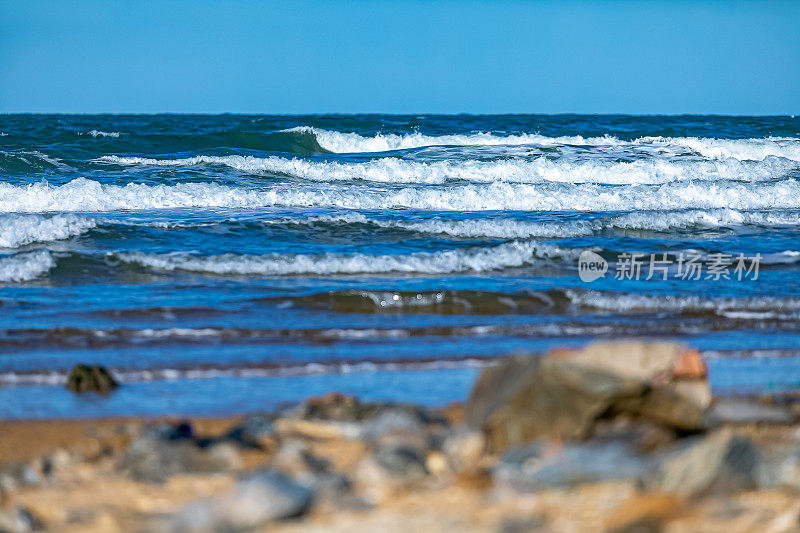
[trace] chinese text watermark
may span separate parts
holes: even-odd
[[[718,281],[722,280],[753,281],[758,280],[760,263],[762,258],[760,252],[752,256],[718,253],[704,255],[697,253],[657,254],[631,253],[625,252],[618,255],[613,270],[615,280],[666,280],[670,279],[687,280],[705,280]],[[585,282],[591,282],[605,276],[609,269],[608,261],[595,252],[587,250],[580,254],[578,268],[580,279]]]

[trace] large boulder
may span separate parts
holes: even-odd
[[[705,425],[705,414],[711,399],[708,383],[701,379],[688,381],[676,379],[676,371],[694,367],[686,362],[699,360],[699,355],[678,345],[665,343],[623,342],[594,344],[581,351],[551,353],[543,357],[525,356],[510,357],[484,370],[474,388],[466,412],[467,422],[473,427],[482,429],[486,434],[490,450],[501,450],[547,436],[563,439],[581,439],[589,436],[598,418],[607,413],[621,412],[643,417],[685,431],[699,430]]]

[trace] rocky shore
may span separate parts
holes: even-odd
[[[711,395],[700,354],[673,343],[599,343],[577,351],[556,351],[542,357],[514,356],[484,369],[467,403],[431,410],[411,405],[366,403],[334,393],[276,412],[221,419],[0,422],[0,532],[53,531],[369,531],[612,531],[616,532],[685,531],[798,531],[800,525],[800,408],[774,397],[716,398]]]

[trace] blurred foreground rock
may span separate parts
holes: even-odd
[[[470,425],[485,432],[490,449],[499,451],[543,437],[566,439],[582,439],[591,435],[596,423],[601,417],[624,413],[637,416],[683,431],[698,431],[704,428],[711,395],[699,354],[674,344],[628,342],[624,343],[600,343],[579,351],[554,353],[543,357],[519,356],[508,358],[484,370],[475,386],[467,408],[467,420]]]

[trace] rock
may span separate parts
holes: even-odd
[[[120,460],[118,468],[134,479],[152,483],[163,483],[167,477],[179,473],[206,472],[223,472],[241,469],[243,461],[240,454],[234,445],[228,442],[214,442],[204,446],[192,436],[191,428],[184,425],[171,427],[162,427],[149,432],[132,442]]]
[[[648,463],[633,452],[627,444],[619,441],[598,443],[594,442],[568,444],[562,445],[553,441],[538,441],[509,451],[494,467],[492,477],[498,487],[511,489],[520,492],[529,492],[546,487],[573,487],[579,484],[613,480],[630,480],[638,482],[645,474]]]
[[[421,419],[408,411],[389,407],[374,418],[363,423],[361,438],[379,446],[405,446],[412,447],[422,450],[427,449],[430,443],[425,425]]]
[[[794,415],[788,410],[781,407],[763,405],[746,399],[727,399],[723,398],[715,401],[708,415],[709,424],[715,426],[727,424],[791,424],[794,420]]]
[[[437,451],[433,451],[428,454],[425,459],[425,466],[426,470],[435,476],[441,477],[450,472],[450,469],[448,461],[442,453]]]
[[[703,496],[713,494],[730,494],[737,491],[755,488],[760,462],[760,454],[748,437],[734,435],[729,429],[723,429],[701,439],[694,439],[688,447],[665,461],[660,470],[658,486],[661,490],[688,497]]]
[[[483,429],[487,437],[489,449],[495,451],[521,445],[541,437],[551,435],[567,439],[582,438],[588,435],[596,418],[605,412],[617,398],[638,396],[645,388],[641,382],[580,365],[561,358],[547,357],[515,356],[484,370],[475,385],[467,409],[467,422],[471,427]]]
[[[0,510],[0,533],[25,533],[44,529],[44,524],[36,515],[26,508],[22,507],[17,507],[6,510]]]
[[[423,407],[411,405],[386,403],[363,403],[353,396],[347,396],[337,393],[332,393],[327,395],[315,398],[311,398],[299,405],[281,414],[281,418],[290,418],[304,420],[337,421],[344,422],[358,422],[373,419],[388,410],[403,411],[425,423],[446,422],[443,416],[435,415]]]
[[[374,453],[374,461],[390,475],[395,478],[406,480],[418,479],[424,477],[427,473],[424,460],[415,448],[404,446],[383,446]]]
[[[225,439],[234,441],[246,447],[256,448],[264,450],[269,449],[273,446],[276,433],[272,420],[269,416],[261,414],[247,416],[244,421],[229,431]]]
[[[441,447],[442,451],[446,458],[451,469],[456,472],[461,472],[476,467],[486,451],[486,440],[483,433],[465,426],[458,426],[445,440]]]
[[[706,414],[710,401],[710,389],[705,381],[674,381],[674,371],[686,350],[677,344],[625,342],[596,344],[576,352],[558,352],[542,357],[519,356],[505,359],[498,364],[485,369],[475,385],[467,407],[466,418],[469,426],[485,431],[490,451],[499,451],[547,436],[570,440],[588,437],[599,417],[609,413],[627,413],[639,416],[685,431],[697,431],[704,427]]]
[[[11,461],[0,463],[0,492],[10,492],[23,487],[37,486],[41,481],[41,476],[29,463],[22,461]]]
[[[73,368],[68,378],[67,384],[67,388],[75,392],[81,393],[90,391],[102,394],[107,394],[116,389],[119,385],[107,369],[101,366],[91,366],[80,364]]]
[[[360,439],[362,435],[362,427],[359,423],[338,421],[316,421],[286,418],[280,418],[274,421],[274,427],[277,433],[282,436],[293,436],[297,435],[313,439],[319,439],[323,440],[334,439]]]
[[[707,423],[707,415],[711,402],[711,391],[708,383],[704,381],[677,381],[661,386],[647,389],[642,395],[632,398],[622,398],[615,402],[613,408],[619,411],[635,414],[644,418],[655,421],[680,430],[689,432],[698,431],[706,427]]]
[[[171,530],[180,532],[199,531],[234,531],[252,529],[273,520],[302,515],[310,507],[313,497],[313,492],[279,472],[267,471],[254,474],[238,482],[233,489],[224,495],[196,502],[187,506],[174,517]]]

